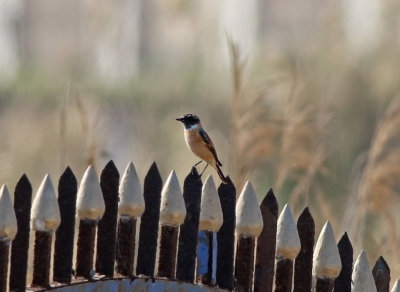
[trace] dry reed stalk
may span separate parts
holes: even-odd
[[[60,142],[60,172],[61,174],[64,170],[66,166],[66,156],[67,134],[67,103],[70,97],[70,83],[67,84],[66,95],[61,96],[63,97],[62,98],[60,106],[60,113],[59,120],[60,124],[59,128]]]
[[[234,180],[239,190],[250,174],[269,159],[279,158],[276,176],[273,187],[279,191],[284,184],[289,181],[295,182],[291,195],[293,206],[298,209],[304,202],[308,204],[310,193],[317,190],[316,177],[321,174],[327,175],[328,171],[325,165],[328,154],[326,138],[328,132],[327,127],[332,117],[324,100],[316,103],[306,99],[304,94],[299,93],[296,69],[284,109],[283,117],[273,118],[265,102],[270,91],[280,85],[284,84],[285,79],[281,78],[274,79],[264,83],[262,87],[252,91],[245,88],[244,76],[245,62],[241,57],[239,47],[228,36],[228,43],[231,59],[233,86],[232,111],[233,118],[232,135],[234,166]],[[319,206],[321,210],[328,210],[330,206]],[[318,204],[324,204],[325,200],[320,199]],[[282,141],[278,149],[279,140]]]
[[[98,138],[96,138],[94,127],[97,123],[99,119],[99,114],[96,115],[95,120],[93,124],[89,123],[89,115],[87,110],[83,104],[80,97],[76,94],[74,97],[75,102],[79,115],[81,123],[82,129],[83,134],[85,138],[86,149],[87,149],[86,153],[86,157],[85,161],[86,165],[93,165],[95,168],[96,162],[100,155],[103,151],[102,150],[101,144]]]
[[[329,152],[327,140],[328,135],[330,135],[328,126],[331,120],[332,116],[323,96],[319,102],[311,101],[303,94],[298,84],[299,83],[296,68],[294,68],[293,79],[288,98],[286,99],[281,138],[281,144],[275,182],[275,187],[278,193],[286,182],[292,182],[294,185],[290,192],[291,204],[296,211],[311,203],[310,196],[313,193],[321,192],[318,183],[318,175],[324,175],[325,176],[329,174],[328,170],[325,165]],[[328,213],[329,207],[325,200],[320,199],[321,195],[317,198],[318,210],[324,210]]]
[[[359,179],[354,179],[353,188],[354,192],[350,199],[349,207],[346,212],[344,223],[348,228],[356,247],[361,248],[365,243],[366,236],[373,233],[369,225],[367,233],[366,219],[376,216],[374,222],[378,224],[379,218],[383,218],[382,226],[378,226],[381,231],[383,230],[388,238],[385,248],[385,254],[390,253],[399,254],[397,246],[398,239],[397,232],[399,222],[395,219],[398,212],[392,208],[399,204],[398,194],[400,170],[400,142],[398,138],[400,131],[400,98],[396,98],[391,102],[377,126],[371,141],[371,145]]]
[[[261,162],[273,156],[276,151],[276,141],[280,131],[279,123],[268,117],[268,109],[263,103],[269,90],[281,83],[281,79],[275,79],[264,83],[261,87],[254,90],[247,90],[244,86],[244,72],[246,61],[241,58],[240,50],[238,46],[231,38],[227,37],[227,40],[231,58],[231,62],[233,85],[232,108],[232,135],[233,161],[233,175],[235,183],[238,189],[241,189],[252,171],[259,166]]]

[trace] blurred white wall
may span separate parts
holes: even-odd
[[[224,33],[230,35],[239,46],[244,56],[250,56],[254,54],[254,51],[257,45],[258,14],[258,0],[249,0],[245,1],[237,0],[224,0],[221,5],[220,12],[219,35],[224,41],[225,39]],[[226,43],[222,44],[226,47]]]
[[[0,0],[0,73],[1,79],[5,80],[12,79],[15,75],[19,65],[18,52],[18,43],[16,31],[17,27],[17,23],[21,13],[21,5],[20,1],[16,0]]]
[[[382,12],[384,1],[378,0],[370,0],[366,1],[360,0],[344,0],[343,2],[344,22],[346,30],[347,40],[349,44],[350,50],[357,54],[359,52],[369,52],[375,49],[379,43],[380,37],[382,36],[381,32],[382,26]]]
[[[138,73],[138,65],[140,38],[141,4],[142,0],[120,0],[109,2],[102,2],[91,0],[86,0],[83,8],[82,27],[84,34],[81,39],[82,45],[84,47],[83,54],[88,56],[92,65],[92,72],[107,83],[111,83],[117,80],[126,80]]]
[[[92,0],[49,1],[45,0],[0,0],[0,78],[13,78],[20,65],[40,70],[51,75],[59,74],[63,77],[79,73],[84,76],[92,76],[106,83],[128,80],[138,75],[143,68],[176,67],[188,60],[192,61],[200,56],[199,62],[205,65],[206,71],[217,70],[222,64],[224,72],[229,64],[226,36],[229,35],[240,47],[243,55],[249,57],[256,56],[258,51],[266,48],[287,49],[295,51],[316,39],[324,32],[324,25],[343,26],[350,49],[357,54],[372,50],[380,37],[383,4],[378,0],[342,0],[342,10],[339,21],[329,24],[326,19],[334,1],[306,0],[249,0],[245,1],[235,0],[189,2],[178,0],[163,1],[159,0],[118,0],[111,2],[104,2]]]

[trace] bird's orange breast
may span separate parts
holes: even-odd
[[[213,155],[204,142],[199,134],[197,129],[192,129],[194,130],[185,130],[185,140],[188,147],[193,153],[201,159],[205,161],[212,166],[215,167],[215,160]]]

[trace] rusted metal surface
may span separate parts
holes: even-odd
[[[94,246],[96,231],[97,222],[92,220],[80,220],[79,229],[77,248],[76,271],[76,276],[80,276],[89,279],[93,276],[92,274],[93,264],[94,250]]]
[[[73,249],[75,226],[76,203],[77,191],[77,181],[73,173],[68,166],[60,178],[58,188],[58,200],[61,218],[61,223],[56,232],[54,255],[53,274],[53,280],[64,283],[69,283],[71,280],[72,272]]]
[[[159,255],[158,277],[165,277],[169,279],[174,279],[175,277],[176,260],[177,242],[179,227],[165,226],[161,226],[160,250]]]
[[[318,278],[316,281],[316,292],[329,292],[333,291],[334,284],[334,280],[332,279],[324,279]],[[311,291],[310,289],[309,291]]]
[[[202,185],[201,178],[198,174],[196,168],[192,168],[191,173],[186,178],[184,182],[183,193],[187,214],[184,223],[181,225],[180,230],[178,250],[177,260],[176,277],[178,280],[192,283],[195,277],[196,255],[198,229],[199,225],[199,220],[201,196]]]
[[[254,292],[271,292],[273,287],[275,257],[276,241],[270,238],[276,238],[278,213],[278,204],[272,189],[271,188],[259,206],[263,217],[263,223],[264,223],[262,232],[258,238],[257,242],[256,265],[255,267]]]
[[[238,291],[248,292],[252,291],[253,282],[254,260],[255,238],[251,237],[239,237],[237,246],[236,263],[236,267],[235,272],[236,284]]]
[[[129,277],[133,275],[133,267],[135,251],[136,226],[137,222],[136,218],[126,218],[120,217],[118,225],[118,243],[116,259],[116,272],[121,275]]]
[[[292,283],[293,265],[293,261],[289,259],[278,259],[276,263],[276,269],[275,288],[275,292],[291,292],[292,290]]]
[[[114,273],[114,269],[116,250],[116,234],[118,210],[118,199],[119,173],[112,159],[104,168],[101,174],[100,183],[106,208],[105,207],[105,212],[98,224],[97,242],[96,263],[96,271],[109,277],[112,277]]]
[[[24,174],[17,183],[14,194],[14,208],[17,220],[18,231],[15,238],[12,243],[11,252],[10,279],[9,286],[11,291],[25,291],[28,266],[28,254],[30,230],[30,220],[32,197],[32,187],[26,175]]]
[[[0,241],[0,292],[6,292],[7,290],[8,266],[9,258],[10,241]]]
[[[52,232],[44,231],[36,231],[35,234],[34,255],[33,268],[33,273],[32,286],[50,287],[50,281],[49,277],[50,273],[51,249],[52,241]]]

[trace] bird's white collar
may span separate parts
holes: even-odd
[[[199,124],[196,124],[192,125],[186,128],[186,130],[192,130],[197,129],[201,126]]]

